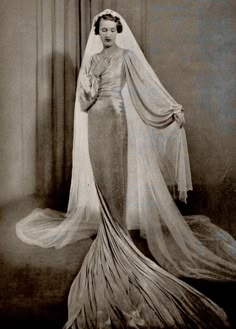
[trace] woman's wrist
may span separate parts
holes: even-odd
[[[183,107],[181,104],[172,104],[171,110],[172,109],[173,110],[173,114],[183,113],[184,112]]]

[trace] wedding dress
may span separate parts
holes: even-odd
[[[175,205],[169,190],[178,190],[179,199],[186,200],[187,191],[192,188],[185,132],[173,120],[173,114],[181,111],[181,107],[166,91],[145,59],[125,21],[119,14],[112,12],[113,15],[120,17],[124,30],[117,38],[118,51],[109,58],[109,63],[100,81],[93,75],[93,68],[100,59],[102,46],[98,36],[91,30],[79,76],[75,108],[75,119],[72,180],[68,210],[66,214],[47,209],[43,210],[38,209],[17,224],[16,231],[18,237],[27,243],[41,246],[58,248],[98,233],[70,290],[69,299],[69,317],[65,328],[226,328],[227,322],[223,311],[206,297],[172,275],[215,280],[233,280],[236,276],[235,254],[236,244],[231,236],[211,223],[209,219],[203,216],[195,216],[184,219]],[[138,228],[146,239],[151,252],[161,267],[145,257],[133,244],[126,230]]]

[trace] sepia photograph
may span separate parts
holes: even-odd
[[[20,329],[236,329],[236,98],[236,1],[229,0],[0,0],[0,194],[0,328]]]

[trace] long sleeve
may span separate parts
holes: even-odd
[[[143,121],[148,125],[158,128],[163,128],[167,126],[173,122],[173,115],[182,111],[182,106],[176,103],[174,99],[172,98],[161,84],[158,79],[155,80],[148,70],[144,67],[142,63],[137,57],[134,53],[128,50],[125,55],[125,66],[126,78],[131,99],[137,112]]]
[[[81,110],[85,112],[86,111],[88,111],[91,106],[95,101],[97,97],[98,90],[99,84],[99,78],[98,78],[93,74],[93,70],[95,63],[93,56],[88,63],[88,64],[83,67],[81,72],[80,85],[79,87],[80,99]]]

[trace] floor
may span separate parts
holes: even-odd
[[[15,224],[19,219],[24,217],[33,209],[37,207],[53,206],[52,202],[33,197],[32,197],[10,204],[0,209],[0,317],[0,327],[11,329],[22,328],[26,329],[30,328],[39,329],[58,329],[62,327],[66,320],[67,316],[67,297],[70,285],[78,272],[84,257],[92,243],[91,239],[84,240],[59,250],[51,249],[44,249],[27,245],[18,240],[15,234]],[[236,284],[217,283],[211,283],[198,280],[187,281],[211,298],[226,310],[232,325],[232,328],[236,328],[236,305],[234,297],[236,292]],[[140,239],[138,232],[132,232],[132,236],[137,246],[148,256],[150,256],[144,240]],[[5,326],[1,325],[4,322]]]

